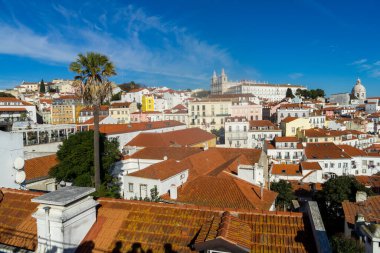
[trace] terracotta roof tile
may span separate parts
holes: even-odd
[[[275,142],[298,142],[298,139],[295,137],[284,137],[276,136],[274,139]]]
[[[199,148],[187,147],[147,147],[138,151],[132,155],[127,158],[145,159],[164,160],[165,155],[168,159],[181,160],[194,154],[201,152],[203,152],[203,149]]]
[[[49,173],[52,168],[58,164],[58,162],[56,154],[52,154],[54,155],[51,155],[25,160],[25,165],[24,167],[26,175],[26,181],[33,181],[44,178],[49,177]]]
[[[100,128],[100,132],[109,135],[127,133],[133,132],[140,131],[155,129],[166,128],[178,126],[183,126],[184,124],[177,121],[171,120],[166,120],[166,121],[144,122],[140,123],[120,124],[101,124],[99,128]],[[93,126],[90,126],[90,129],[93,129]]]
[[[278,175],[297,176],[302,176],[302,171],[299,165],[297,164],[273,164],[271,172],[271,174]]]
[[[369,222],[373,222],[380,223],[380,196],[370,196],[372,197],[368,197],[366,201],[360,202],[350,202],[346,200],[342,202],[342,205],[346,222],[347,222],[351,224],[355,224],[356,217],[359,213],[363,215],[365,217],[365,221]]]
[[[322,169],[318,162],[301,162],[300,165],[303,170],[322,170]]]
[[[191,252],[192,241],[201,241],[201,237],[211,236],[219,233],[223,237],[246,247],[249,245],[251,252],[262,252],[270,250],[274,252],[314,252],[315,247],[309,221],[300,213],[253,211],[255,210],[230,210],[231,217],[227,217],[228,208],[216,208],[169,204],[101,198],[97,200],[100,204],[97,213],[97,220],[85,237],[76,252],[82,253],[86,252],[111,252],[114,248],[124,252],[139,248],[145,251],[162,252],[168,249],[179,252]],[[0,243],[19,247],[33,251],[37,250],[37,232],[35,219],[31,216],[38,204],[30,201],[31,199],[42,194],[28,191],[1,189],[5,196],[0,202]],[[216,227],[210,226],[209,235],[197,234],[204,226],[215,220]],[[240,228],[240,232],[236,229]]]
[[[297,117],[290,117],[290,116],[285,118],[280,122],[287,123],[292,122],[293,121],[299,118]]]
[[[0,112],[26,112],[27,110],[25,108],[21,107],[15,108],[17,107],[2,107],[1,109],[0,107]]]
[[[367,156],[367,153],[365,151],[361,150],[349,145],[337,145],[341,150],[349,155],[349,156],[354,157],[363,156]]]
[[[272,128],[276,127],[271,121],[267,120],[250,120],[249,122],[250,128],[263,127],[274,127]]]
[[[160,133],[141,133],[138,135],[128,143],[124,146],[152,147],[161,147],[180,146],[184,147],[191,146],[202,143],[212,140],[216,138],[216,136],[210,133],[199,128],[190,128],[186,129]]]
[[[305,154],[307,159],[349,159],[351,158],[348,154],[344,152],[337,146],[333,143],[325,142],[327,143],[307,143],[307,145],[305,149]]]
[[[35,220],[31,215],[34,213],[38,204],[31,202],[31,199],[42,194],[28,191],[14,190],[4,188],[0,188],[0,190],[3,194],[3,198],[0,202],[0,243],[33,251],[37,250],[37,228]]]
[[[164,180],[180,173],[185,171],[189,169],[189,163],[187,162],[178,162],[174,160],[168,160],[158,163],[154,164],[148,167],[129,174],[127,175],[129,176],[147,178],[151,179],[155,179]]]

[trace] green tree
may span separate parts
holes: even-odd
[[[95,188],[99,191],[101,186],[100,167],[99,133],[99,114],[100,106],[108,96],[112,94],[112,85],[108,78],[116,74],[115,67],[108,57],[99,53],[89,52],[85,54],[78,54],[77,60],[70,64],[70,70],[76,73],[74,84],[78,91],[79,95],[82,99],[83,103],[93,108],[94,112],[94,156],[95,178]]]
[[[111,100],[112,101],[117,101],[121,100],[121,93],[123,92],[119,92],[117,93],[112,95]]]
[[[94,135],[93,131],[87,131],[83,132],[77,132],[76,134],[72,135],[66,140],[64,140],[57,153],[57,157],[59,161],[58,165],[53,168],[50,174],[57,179],[58,182],[64,180],[62,181],[72,182],[73,185],[86,187],[94,187],[95,181],[95,169],[93,151],[94,153]],[[109,140],[102,134],[99,136],[101,159],[100,175],[103,182],[95,194],[99,196],[119,197],[119,182],[117,177],[112,176],[112,165],[122,157],[118,149],[119,145],[117,139]]]
[[[14,96],[12,94],[4,92],[0,92],[0,97],[13,97],[14,99]]]
[[[45,84],[43,78],[40,83],[40,93],[45,93],[46,92],[45,88]]]
[[[296,198],[294,194],[293,193],[292,187],[290,183],[284,180],[279,180],[279,182],[275,182],[271,183],[270,189],[273,191],[277,192],[278,194],[276,201],[276,206],[279,207],[283,207],[284,209],[285,210],[290,208],[291,206],[292,200]]]
[[[286,92],[286,98],[293,98],[296,96],[294,96],[292,91],[289,87]]]
[[[331,239],[331,243],[332,249],[334,253],[363,253],[365,252],[364,245],[362,244],[358,241],[352,238],[347,238],[343,236],[345,235],[340,234],[339,235],[333,236]]]
[[[368,195],[372,195],[372,191],[363,185],[358,182],[354,176],[341,176],[329,179],[324,185],[322,191],[318,192],[316,197],[321,213],[326,225],[328,232],[333,233],[340,232],[343,228],[343,214],[342,203],[345,199],[354,202],[355,202],[356,196],[357,191],[365,191]]]
[[[155,184],[154,189],[153,187],[150,191],[151,199],[151,201],[156,202],[160,201],[160,199],[157,187]]]

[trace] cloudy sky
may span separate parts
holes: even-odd
[[[231,80],[247,79],[265,81],[273,83],[290,83],[306,85],[310,88],[323,88],[329,93],[350,91],[357,77],[361,78],[369,93],[380,95],[380,20],[378,16],[380,1],[343,1],[294,0],[260,1],[184,0],[94,1],[0,0],[0,89],[14,86],[24,81],[50,80],[54,78],[70,79],[74,76],[68,69],[69,63],[73,61],[78,53],[92,51],[104,53],[116,64],[118,74],[113,80],[120,83],[132,80],[154,86],[169,86],[175,88],[208,88],[213,69],[219,73],[223,67]]]

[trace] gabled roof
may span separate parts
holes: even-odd
[[[196,239],[194,247],[199,251],[210,249],[212,246],[214,240],[225,240],[227,247],[232,248],[233,252],[251,252],[251,238],[252,230],[249,224],[232,215],[227,211],[222,214],[222,217],[214,217],[201,226],[202,227]],[[222,242],[217,242],[215,246],[219,244]]]
[[[219,208],[246,209],[265,210],[269,210],[277,197],[277,193],[271,191],[264,188],[263,191],[263,199],[260,198],[260,187],[249,183],[246,181],[240,179],[230,173],[224,172],[216,176],[210,176],[206,175],[197,177],[196,180],[189,181],[177,189],[177,198],[175,202]],[[166,193],[163,197],[165,199],[170,199]]]
[[[113,108],[129,108],[132,103],[130,102],[115,102],[111,104],[110,107]]]
[[[349,145],[345,145],[341,144],[343,145],[337,145],[339,148],[350,156],[353,157],[364,156],[368,156],[366,152],[364,151]]]
[[[58,164],[58,160],[56,154],[52,154],[54,155],[51,155],[40,157],[25,160],[25,164],[24,168],[26,175],[26,182],[32,182],[47,178],[49,177],[49,173],[52,168]]]
[[[279,142],[298,142],[298,139],[295,137],[289,137],[283,136],[285,137],[276,136],[274,139],[274,140],[276,143]]]
[[[172,120],[168,120],[164,121],[144,122],[139,123],[121,124],[103,124],[99,126],[100,130],[100,132],[109,135],[127,133],[133,132],[140,131],[155,129],[166,128],[178,126],[181,126],[186,125],[180,122]],[[93,126],[90,126],[90,129],[93,129]]]
[[[304,170],[313,170],[311,171],[318,170],[322,170],[322,169],[318,162],[301,162],[300,165],[303,171]]]
[[[350,202],[347,200],[343,201],[342,204],[343,209],[346,222],[350,223],[351,224],[355,224],[356,217],[359,213],[360,214],[364,216],[366,222],[373,222],[380,223],[380,196],[370,196],[372,197],[368,197],[366,201],[360,202]]]
[[[350,159],[351,157],[341,149],[333,143],[329,142],[325,142],[327,143],[307,143],[307,145],[305,148],[305,154],[307,159]]]
[[[299,118],[297,117],[290,117],[290,116],[285,118],[280,122],[284,123],[288,123],[293,121]]]
[[[234,243],[241,245],[249,246],[251,252],[264,252],[265,250],[275,252],[315,252],[315,246],[309,222],[302,213],[276,212],[269,212],[237,209],[203,207],[197,206],[168,204],[105,198],[96,199],[100,204],[97,210],[97,218],[95,223],[90,229],[76,252],[80,253],[99,252],[110,252],[116,249],[124,253],[139,248],[145,251],[160,252],[191,252],[194,242],[199,242],[207,238],[211,238],[221,227],[220,235]],[[3,199],[0,198],[0,243],[33,251],[37,250],[37,231],[35,219],[31,216],[38,204],[29,200],[42,194],[40,193],[18,190],[1,189],[4,194]],[[210,226],[209,236],[203,233],[197,233],[214,219],[217,226]],[[234,217],[226,219],[225,211],[229,211]]]
[[[294,176],[302,176],[302,171],[299,165],[300,164],[273,164],[271,172],[271,174],[275,175]]]
[[[26,112],[27,110],[25,108],[21,107],[1,107],[0,110],[0,112]]]
[[[145,178],[153,179],[157,179],[162,181],[176,175],[189,169],[189,167],[188,163],[184,162],[180,163],[176,161],[171,159],[172,160],[168,160],[158,163],[154,164],[144,169],[128,174],[128,176],[140,177]]]
[[[94,124],[94,117],[92,117],[90,118],[84,122],[80,124],[87,125]],[[100,123],[109,116],[103,115],[99,115],[99,123]]]
[[[38,205],[37,203],[32,203],[30,199],[41,195],[42,193],[33,192],[0,188],[0,196],[4,196],[0,200],[0,243],[33,251],[37,250],[37,230],[36,221],[31,215],[35,212]]]
[[[271,121],[267,120],[250,120],[249,122],[250,128],[259,127],[276,127]]]
[[[186,129],[160,133],[141,133],[138,135],[128,143],[124,146],[152,147],[158,147],[181,146],[183,147],[198,144],[209,141],[216,138],[216,136],[210,133],[199,128],[190,128]]]
[[[187,157],[203,151],[203,149],[202,148],[190,147],[146,147],[129,156],[125,157],[125,159],[131,158],[134,159],[147,159],[160,160],[164,160],[164,156],[168,159],[179,160],[181,160]]]

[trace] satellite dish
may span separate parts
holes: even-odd
[[[17,184],[21,184],[25,181],[26,177],[26,175],[24,171],[17,171],[15,177],[15,181]]]
[[[23,158],[19,157],[17,157],[14,162],[14,168],[18,170],[20,170],[24,168],[25,162]]]

